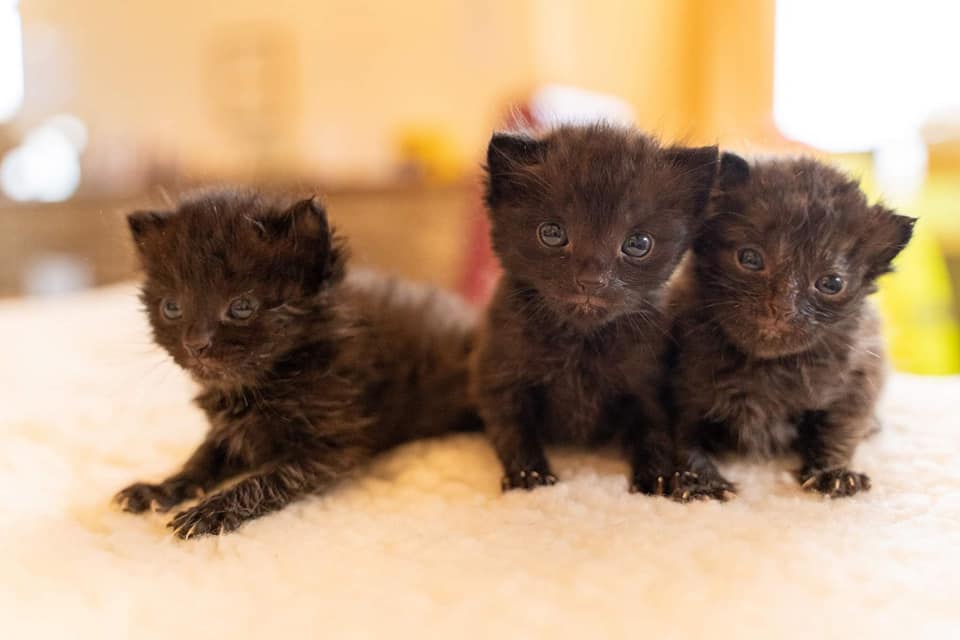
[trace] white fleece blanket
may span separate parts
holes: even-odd
[[[190,403],[192,384],[151,345],[131,287],[120,287],[56,300],[0,303],[0,638],[264,638],[268,637],[441,638],[834,638],[958,637],[960,633],[960,379],[894,378],[881,409],[886,431],[861,448],[856,466],[873,477],[874,490],[860,497],[832,502],[799,491],[784,465],[736,465],[727,470],[743,489],[733,502],[680,504],[627,493],[624,466],[613,456],[555,451],[552,455],[561,483],[529,493],[500,494],[498,463],[479,434],[413,444],[380,459],[361,478],[218,538],[176,541],[164,527],[169,515],[134,516],[120,512],[109,501],[115,491],[134,480],[159,478],[176,467],[202,436],[204,419]]]

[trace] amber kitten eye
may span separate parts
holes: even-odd
[[[257,309],[257,305],[256,301],[248,297],[245,296],[234,299],[230,304],[227,314],[231,319],[240,320],[249,319]]]
[[[565,246],[568,242],[567,236],[563,226],[558,223],[552,222],[544,222],[538,228],[538,236],[541,243],[548,247],[555,248]]]
[[[827,295],[835,295],[842,291],[844,287],[844,281],[838,274],[829,274],[818,279],[815,284],[816,288],[821,292]]]
[[[166,299],[161,302],[160,307],[162,315],[168,320],[178,320],[182,315],[182,309],[177,301],[170,299]]]
[[[764,267],[764,261],[762,256],[759,251],[750,248],[740,249],[737,255],[738,262],[745,269],[753,271],[761,271]]]
[[[637,258],[641,258],[649,254],[652,249],[654,243],[652,237],[647,234],[641,233],[636,233],[629,236],[622,245],[621,249],[623,253],[631,257]]]

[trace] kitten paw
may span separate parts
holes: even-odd
[[[203,494],[202,488],[194,484],[183,481],[173,481],[156,484],[146,483],[135,483],[118,492],[114,497],[114,501],[125,511],[132,513],[141,513],[149,509],[160,512],[165,512],[188,499],[199,497]]]
[[[814,491],[832,498],[847,497],[852,496],[862,491],[868,491],[871,487],[871,482],[867,475],[849,470],[843,467],[830,469],[807,469],[800,472],[799,479],[802,489],[808,491]]]
[[[180,512],[167,524],[176,536],[182,539],[189,539],[207,535],[220,535],[237,529],[244,520],[241,516],[229,508],[214,496],[193,507]]]
[[[557,480],[556,476],[546,470],[525,469],[520,471],[511,472],[504,476],[501,481],[501,488],[504,492],[514,489],[520,489],[531,490],[539,486],[546,486],[556,484]]]
[[[700,474],[689,471],[675,473],[672,480],[670,497],[676,501],[685,503],[694,500],[713,499],[725,502],[736,495],[736,486],[718,474]]]

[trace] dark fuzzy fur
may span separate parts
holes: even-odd
[[[734,488],[719,472],[708,454],[728,450],[765,455],[795,451],[803,462],[798,478],[805,487],[837,498],[869,488],[869,478],[847,469],[857,444],[876,427],[874,408],[883,379],[884,367],[878,322],[866,298],[875,290],[875,278],[891,270],[890,262],[910,240],[914,220],[894,213],[880,205],[870,205],[854,180],[823,164],[810,159],[765,161],[749,165],[737,156],[725,153],[707,220],[696,242],[691,278],[677,289],[679,310],[674,332],[679,351],[672,379],[681,462],[686,468],[679,497],[723,497]],[[761,250],[766,264],[763,271],[750,271],[739,266],[737,254],[744,246]],[[845,289],[832,297],[815,290],[819,277],[835,273],[846,279]]]
[[[473,389],[490,439],[504,467],[503,488],[531,488],[556,481],[544,454],[545,443],[592,445],[617,439],[625,448],[632,466],[631,487],[647,493],[661,492],[673,455],[660,389],[666,330],[660,309],[664,287],[691,241],[717,168],[717,148],[665,148],[635,131],[597,125],[582,127],[561,127],[538,139],[519,135],[495,134],[488,149],[486,200],[492,225],[492,243],[504,271],[484,323],[473,360]],[[654,238],[653,252],[641,260],[629,259],[620,252],[621,242],[633,232],[646,232]],[[542,222],[564,223],[570,244],[560,249],[546,247],[538,241],[537,228]],[[587,299],[577,280],[599,280],[608,284]],[[579,303],[566,300],[579,295]]]
[[[140,512],[153,506],[165,511],[242,474],[246,477],[175,516],[169,525],[182,537],[231,531],[244,522],[280,508],[303,495],[323,490],[383,450],[406,441],[480,425],[467,400],[467,357],[472,341],[472,317],[456,300],[434,291],[365,274],[345,275],[345,245],[328,226],[324,209],[313,199],[286,207],[250,192],[222,191],[184,201],[175,212],[135,212],[128,219],[146,274],[141,296],[157,341],[203,388],[196,401],[209,418],[210,430],[205,440],[177,473],[158,484],[137,483],[117,494],[127,511]],[[259,310],[246,321],[228,320],[223,313],[232,299],[244,293],[260,300]],[[180,301],[183,317],[169,322],[160,313],[162,301],[171,297]],[[201,362],[189,355],[185,342],[212,341]]]

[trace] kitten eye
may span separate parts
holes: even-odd
[[[560,224],[552,222],[545,222],[538,227],[538,236],[541,243],[548,247],[555,248],[565,246],[568,242],[567,236],[565,230]]]
[[[764,268],[764,261],[760,252],[754,249],[747,248],[739,250],[737,257],[739,264],[746,269],[753,271],[758,271]]]
[[[176,300],[166,299],[162,301],[160,306],[162,315],[168,320],[178,320],[182,315],[182,309]]]
[[[844,287],[844,281],[838,274],[829,274],[818,279],[815,285],[818,290],[823,293],[829,295],[835,295],[842,291]]]
[[[631,257],[640,258],[645,256],[651,252],[654,243],[652,237],[647,234],[641,233],[636,233],[629,236],[623,243],[621,249],[623,253]]]
[[[233,300],[230,304],[227,314],[231,319],[242,320],[250,318],[257,309],[257,304],[253,299],[246,297],[241,297]]]

